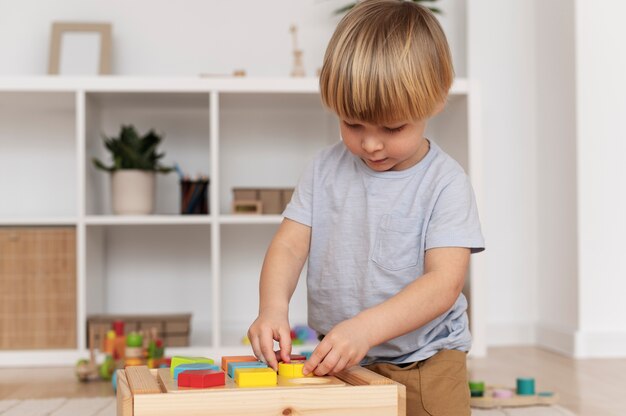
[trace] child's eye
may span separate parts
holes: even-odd
[[[388,131],[390,133],[397,133],[403,130],[405,126],[403,124],[402,126],[396,127],[395,128],[385,127],[386,131]]]
[[[344,121],[344,123],[348,128],[355,129],[361,126],[358,124],[349,123]]]

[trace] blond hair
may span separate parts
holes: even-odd
[[[454,71],[447,41],[442,29],[434,15],[426,8],[412,2],[393,0],[365,0],[360,2],[341,20],[330,41],[326,51],[320,77],[320,89],[323,103],[343,119],[358,120],[379,124],[403,120],[420,120],[431,116],[445,101],[454,77]]]

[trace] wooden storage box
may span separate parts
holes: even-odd
[[[277,215],[282,213],[291,199],[294,189],[292,188],[233,188],[233,208],[234,213],[238,213],[236,208],[238,200],[247,202],[254,201],[258,201],[261,212],[255,212],[258,213],[268,215]]]
[[[0,227],[0,349],[67,349],[76,348],[76,233],[74,227]]]
[[[191,314],[140,315],[106,314],[101,314],[97,315],[90,315],[87,320],[87,335],[92,328],[94,335],[96,346],[101,344],[101,336],[105,336],[107,331],[111,329],[113,321],[123,321],[125,333],[133,331],[149,331],[153,328],[156,328],[158,337],[162,339],[165,347],[180,347],[189,346],[189,339],[191,327]]]
[[[283,380],[279,377],[278,385],[274,387],[258,387],[240,388],[227,376],[226,385],[205,389],[179,389],[171,378],[169,369],[150,370],[146,367],[129,367],[117,372],[117,416],[167,416],[175,414],[183,414],[189,416],[220,415],[242,416],[254,414],[260,416],[291,415],[360,416],[406,416],[406,387],[401,384],[361,367],[355,366],[338,374],[332,383],[325,384],[323,378],[318,377]]]

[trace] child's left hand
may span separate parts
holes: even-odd
[[[311,372],[318,376],[322,376],[328,374],[335,374],[343,370],[359,363],[365,356],[371,347],[368,339],[366,326],[359,321],[357,316],[342,322],[334,327],[323,339],[313,352],[311,356],[304,365],[303,374],[306,375]]]

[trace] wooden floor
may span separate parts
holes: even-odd
[[[487,358],[469,360],[470,378],[483,380],[488,384],[514,387],[516,378],[524,376],[536,378],[537,390],[550,390],[560,393],[562,406],[581,416],[626,416],[626,359],[600,359],[576,360],[534,347],[504,347],[490,349]],[[46,368],[44,369],[0,369],[0,400],[11,399],[71,397],[89,397],[114,396],[109,382],[78,383],[71,368]]]
[[[626,416],[626,358],[618,359],[592,359],[576,360],[535,347],[503,347],[489,349],[487,358],[469,360],[470,378],[483,380],[488,384],[515,387],[516,377],[535,377],[537,390],[546,390],[559,392],[560,404],[578,415],[585,416]]]

